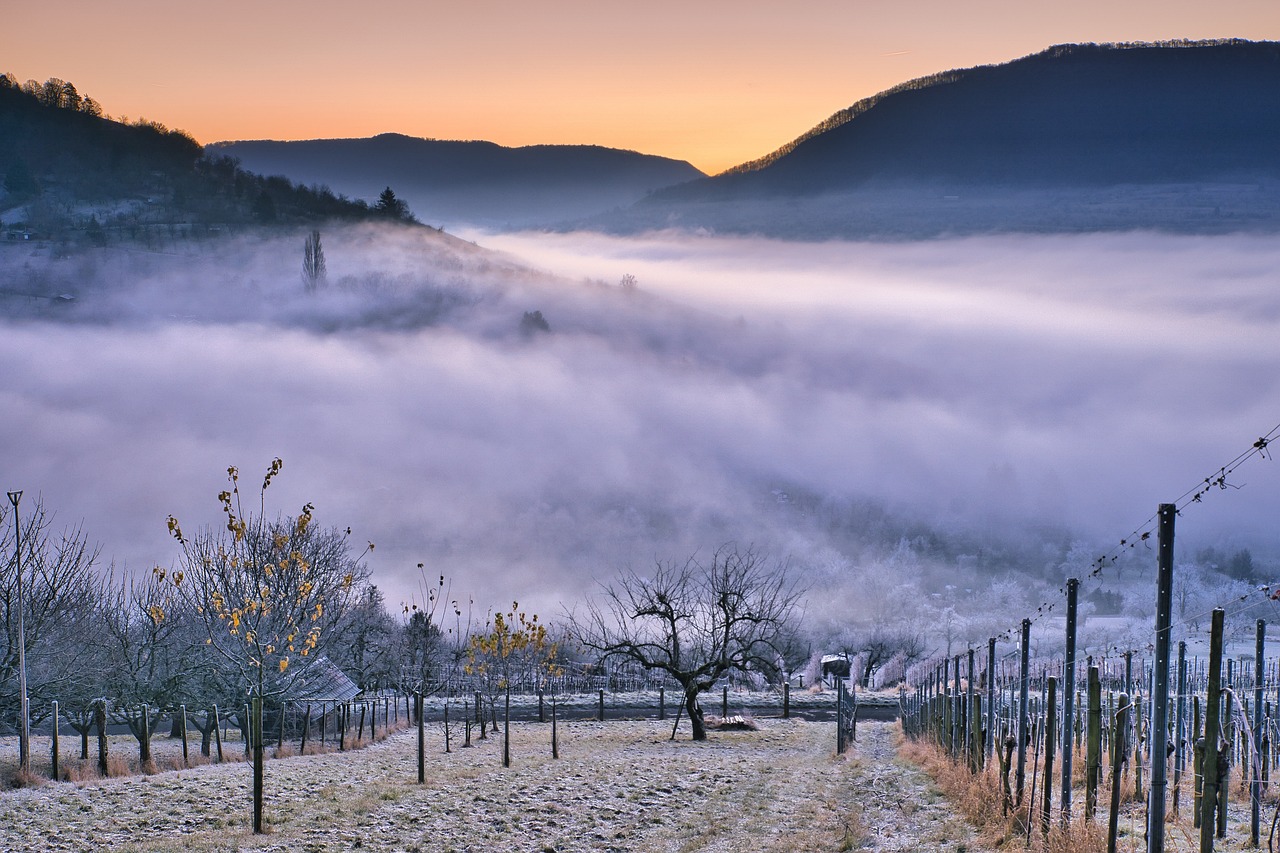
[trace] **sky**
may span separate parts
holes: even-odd
[[[307,0],[229,0],[215,5],[131,0],[52,0],[8,5],[0,33],[0,68],[21,80],[55,77],[73,82],[113,116],[154,120],[186,131],[203,143],[228,140],[363,137],[389,132],[441,139],[484,139],[506,145],[597,144],[686,160],[711,173],[772,152],[841,108],[905,80],[953,68],[1008,61],[1064,42],[1223,38],[1280,39],[1280,18],[1273,0],[1079,0],[1068,4],[1015,0],[913,0],[808,0],[798,6],[760,0],[651,1],[640,5],[590,0],[546,0],[536,3]]]

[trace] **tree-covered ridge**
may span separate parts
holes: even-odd
[[[1151,42],[1093,43],[1065,44],[1054,45],[1040,52],[1004,63],[988,64],[962,69],[952,69],[909,80],[856,102],[847,108],[840,110],[793,140],[764,156],[725,170],[721,175],[734,175],[759,171],[782,159],[810,140],[841,127],[867,113],[878,105],[903,93],[943,86],[995,69],[1028,62],[1056,59],[1064,57],[1159,48],[1203,48],[1228,46],[1246,48],[1263,47],[1257,43],[1241,39],[1190,40],[1178,39]]]
[[[283,177],[258,175],[242,169],[234,158],[206,154],[198,142],[186,133],[143,118],[132,122],[107,116],[97,101],[80,93],[73,83],[54,78],[21,84],[9,73],[0,75],[0,174],[3,178],[0,215],[9,227],[23,226],[42,233],[59,234],[81,231],[100,241],[114,228],[136,236],[138,230],[160,225],[192,227],[392,218],[413,221],[406,208],[392,212],[335,194],[324,186],[300,186]]]

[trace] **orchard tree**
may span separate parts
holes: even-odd
[[[559,646],[550,640],[546,626],[540,622],[536,613],[531,616],[520,610],[518,602],[513,602],[509,613],[495,613],[486,625],[483,633],[472,635],[468,649],[468,662],[464,671],[481,682],[489,696],[491,712],[494,708],[498,693],[506,691],[506,703],[503,766],[510,766],[510,692],[515,679],[527,680],[539,687],[543,676],[557,674],[556,659]],[[553,752],[557,749],[553,736]],[[496,712],[493,719],[496,731]]]
[[[226,522],[221,529],[203,528],[192,538],[187,538],[175,517],[168,517],[169,532],[181,547],[180,566],[166,576],[204,624],[206,645],[221,659],[234,683],[253,700],[254,804],[254,832],[262,832],[262,750],[261,709],[263,697],[281,697],[304,672],[307,657],[318,653],[322,636],[339,622],[368,573],[362,561],[374,546],[353,557],[347,540],[351,530],[324,529],[313,523],[314,505],[306,503],[297,517],[267,517],[264,495],[284,465],[278,457],[269,466],[259,491],[256,512],[247,513],[242,504],[237,467],[227,468],[229,487],[217,495]],[[157,577],[165,579],[165,569],[157,569]]]
[[[727,545],[716,551],[709,563],[692,557],[683,564],[659,563],[650,577],[628,570],[587,605],[583,618],[570,618],[575,638],[582,646],[602,654],[604,658],[619,657],[668,674],[681,686],[695,741],[706,740],[707,734],[699,696],[729,672],[772,668],[787,649],[797,615],[802,592],[788,577],[785,564],[770,562],[757,551]]]

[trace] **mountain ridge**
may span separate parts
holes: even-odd
[[[210,143],[205,150],[233,156],[252,171],[283,175],[300,183],[325,185],[345,194],[359,195],[373,185],[390,185],[427,221],[458,220],[481,225],[543,224],[629,205],[658,188],[706,176],[687,162],[591,144],[571,145],[546,144],[511,147],[485,140],[440,140],[386,132],[372,137],[286,141],[276,140],[244,140]]]
[[[844,108],[776,151],[706,179],[658,190],[621,215],[600,218],[591,226],[627,231],[670,226],[785,236],[811,229],[815,236],[923,236],[993,230],[1026,230],[1016,221],[1030,211],[1038,221],[1033,230],[1108,230],[1137,227],[1178,228],[1182,208],[1204,208],[1196,193],[1212,185],[1214,219],[1194,215],[1189,230],[1280,225],[1280,42],[1219,41],[1201,42],[1060,45],[1005,63],[946,71],[903,83]],[[1070,210],[1059,224],[1040,215],[1027,193],[1066,195],[1042,200]],[[879,227],[866,209],[883,203],[892,208],[892,221]],[[790,205],[772,218],[757,206],[766,203]],[[958,197],[981,197],[981,206],[949,204]],[[1002,191],[1020,199],[1000,212]],[[1231,191],[1230,187],[1261,187],[1260,194]],[[911,206],[918,206],[918,225],[912,223]],[[1088,212],[1102,205],[1100,217]]]

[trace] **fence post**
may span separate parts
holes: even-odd
[[[598,717],[599,721],[604,721],[605,717],[604,689],[600,689],[598,693]]]
[[[1078,601],[1078,579],[1070,578],[1067,582],[1066,638],[1062,725],[1063,734],[1062,749],[1061,800],[1062,823],[1065,827],[1070,822],[1072,803],[1072,776],[1076,685],[1075,679],[1076,636]]]
[[[783,719],[789,719],[790,713],[790,686],[789,681],[784,681],[783,688],[783,706],[782,715]]]
[[[108,743],[106,735],[106,701],[101,699],[95,703],[94,713],[98,745],[98,765],[100,775],[104,777],[108,776]]]
[[[987,704],[986,727],[984,732],[985,750],[988,760],[992,757],[995,746],[996,717],[997,711],[995,699],[996,689],[996,680],[995,676],[996,664],[996,638],[992,637],[988,639],[987,676]]]
[[[187,712],[186,705],[182,704],[179,709],[179,713],[181,717],[180,725],[180,729],[182,741],[182,750],[184,767],[189,767],[189,750],[187,726]]]
[[[721,717],[722,721],[727,720],[728,716],[728,703],[727,699],[728,689],[727,684],[722,687],[722,712]]]
[[[1227,828],[1229,789],[1229,776],[1236,737],[1234,721],[1234,692],[1229,688],[1224,695],[1223,721],[1225,738],[1222,746],[1227,750],[1226,755],[1219,754],[1218,765],[1219,784],[1218,789],[1217,837],[1225,839]]]
[[[1057,710],[1057,691],[1058,681],[1057,677],[1048,677],[1047,682],[1045,745],[1044,784],[1042,807],[1042,834],[1048,835],[1051,819],[1053,775],[1058,719]]]
[[[1180,805],[1180,786],[1185,757],[1186,736],[1185,731],[1186,654],[1186,641],[1180,641],[1178,648],[1178,661],[1176,691],[1176,711],[1174,733],[1174,771],[1172,804],[1175,817],[1178,813]]]
[[[1091,821],[1096,813],[1098,784],[1101,770],[1100,742],[1101,732],[1101,688],[1097,666],[1089,666],[1087,680],[1088,699],[1086,750],[1086,784],[1084,817],[1086,821]],[[1117,738],[1118,742],[1123,743],[1123,739]]]
[[[217,756],[218,763],[223,763],[223,752],[221,730],[218,706],[215,704],[212,709],[214,724],[214,732]]]
[[[1107,844],[1107,853],[1116,853],[1121,786],[1122,765],[1125,751],[1125,734],[1128,730],[1129,694],[1121,694],[1115,718],[1113,731],[1111,765],[1112,772]],[[1152,839],[1148,837],[1149,845]]]
[[[1200,853],[1213,853],[1218,797],[1218,788],[1220,783],[1218,745],[1219,740],[1224,616],[1224,610],[1219,608],[1212,611],[1209,669],[1205,713],[1204,757],[1202,763],[1202,785],[1200,831]]]
[[[1018,732],[1015,805],[1022,806],[1025,780],[1025,768],[1029,729],[1028,697],[1029,689],[1029,645],[1031,621],[1024,618],[1021,624],[1020,676],[1018,710],[1019,717]]]
[[[425,729],[423,707],[424,702],[423,695],[420,691],[415,694],[415,706],[417,722],[417,758],[418,784],[425,784]]]
[[[659,704],[658,719],[661,721],[666,719],[665,704],[665,686],[660,686],[659,691]]]
[[[51,746],[51,777],[53,781],[58,781],[60,776],[59,769],[59,710],[58,703],[56,700],[52,702],[52,723]]]
[[[1254,738],[1253,744],[1254,756],[1252,767],[1251,792],[1251,845],[1257,848],[1260,844],[1260,803],[1262,792],[1262,774],[1264,743],[1263,734],[1266,722],[1263,712],[1265,621],[1258,618],[1256,625],[1254,704],[1252,725]]]
[[[1176,505],[1165,503],[1158,507],[1158,569],[1155,650],[1151,703],[1151,760],[1152,764],[1148,808],[1148,853],[1163,853],[1165,816],[1167,765],[1168,706],[1169,702],[1168,688],[1170,660],[1174,530],[1177,511]],[[1140,714],[1136,723],[1141,726]]]

